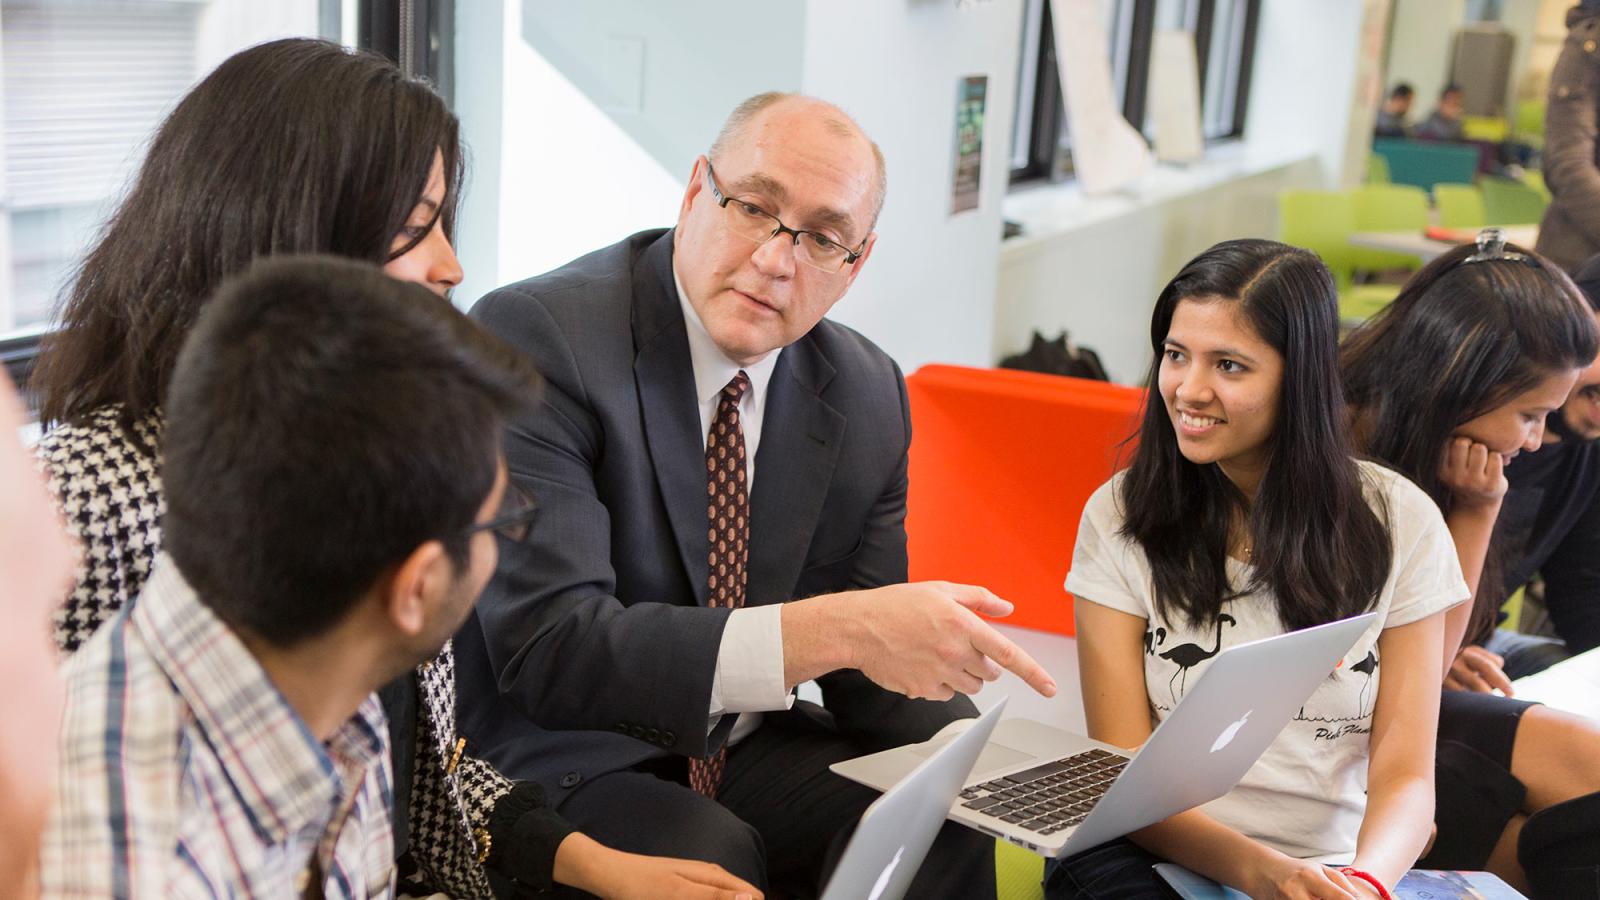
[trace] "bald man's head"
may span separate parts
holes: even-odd
[[[801,94],[773,91],[755,95],[742,102],[729,114],[711,147],[708,155],[714,164],[725,155],[732,145],[748,137],[752,125],[767,112],[781,112],[814,119],[821,126],[841,138],[858,139],[870,150],[873,162],[875,183],[872,199],[869,229],[874,228],[886,198],[886,164],[880,148],[848,114],[834,104]]]

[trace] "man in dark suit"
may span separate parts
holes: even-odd
[[[871,253],[885,186],[882,156],[854,122],[829,103],[770,93],[742,103],[691,172],[675,229],[640,233],[545,275],[494,291],[472,314],[534,359],[548,380],[541,414],[513,425],[506,446],[511,472],[542,507],[535,540],[503,551],[498,573],[457,642],[464,730],[504,772],[542,781],[567,818],[602,842],[627,850],[706,859],[754,882],[809,888],[874,794],[827,772],[830,762],[927,738],[975,711],[966,696],[1008,667],[1046,695],[1056,686],[1037,664],[974,613],[1005,614],[1011,606],[978,587],[908,583],[904,525],[910,424],[903,378],[894,362],[863,336],[821,318],[845,292]],[[994,893],[992,840],[947,825],[913,895],[976,897]],[[816,679],[827,710],[794,700],[795,685]]]

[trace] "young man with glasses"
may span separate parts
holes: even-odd
[[[599,839],[628,850],[709,859],[754,882],[808,891],[874,793],[830,775],[828,764],[872,750],[926,739],[975,710],[966,696],[1007,667],[1048,695],[1056,685],[1035,662],[976,615],[1007,613],[1011,606],[978,587],[908,583],[904,524],[910,423],[903,379],[893,360],[856,332],[823,319],[861,271],[873,249],[886,184],[882,156],[857,125],[831,104],[791,95],[765,93],[736,108],[708,153],[694,161],[675,229],[642,232],[548,274],[490,293],[473,315],[531,357],[549,380],[543,408],[513,424],[506,447],[513,476],[541,499],[533,543],[505,554],[481,604],[456,641],[463,729],[502,772],[543,782],[564,816]],[[993,841],[949,825],[911,893],[916,896],[993,897]],[[793,689],[814,678],[827,708],[795,702]]]
[[[319,257],[285,257],[259,263],[209,302],[178,358],[165,408],[163,550],[139,599],[97,632],[66,664],[67,699],[53,809],[41,859],[45,896],[215,896],[364,898],[392,894],[395,884],[391,734],[375,692],[435,656],[462,622],[495,568],[499,548],[527,539],[536,508],[508,476],[501,448],[503,423],[539,394],[539,376],[528,361],[421,286],[397,281],[362,263]],[[645,859],[600,847],[557,819],[536,789],[503,839],[523,841],[556,877],[608,896],[655,897],[658,891],[615,887],[624,871],[655,886],[695,886],[685,896],[726,900],[755,891],[705,863]],[[414,751],[413,730],[401,730],[394,749]]]

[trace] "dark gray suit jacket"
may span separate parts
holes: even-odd
[[[527,545],[501,544],[498,571],[456,640],[461,728],[478,752],[513,777],[539,780],[557,803],[584,780],[671,753],[700,757],[723,745],[735,719],[729,714],[707,735],[710,692],[719,643],[730,611],[708,608],[704,450],[686,332],[672,277],[673,233],[643,232],[539,277],[496,290],[476,304],[472,317],[533,358],[548,382],[538,412],[510,426],[506,450],[511,473],[541,507]],[[770,383],[753,488],[747,605],[905,581],[907,567],[904,526],[910,422],[903,378],[891,358],[846,326],[824,321],[781,353]],[[952,719],[976,714],[966,697],[947,703],[912,701],[878,687],[854,670],[819,678],[831,720],[803,704],[763,726],[835,727],[870,749],[923,740]]]

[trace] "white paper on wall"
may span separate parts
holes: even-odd
[[[1152,45],[1149,92],[1147,98],[1155,132],[1154,147],[1157,159],[1170,162],[1190,162],[1200,158],[1204,151],[1197,57],[1192,34],[1186,30],[1164,29],[1155,32]]]
[[[1098,0],[1050,0],[1059,76],[1067,112],[1074,167],[1082,189],[1090,194],[1114,191],[1139,179],[1152,165],[1151,155],[1142,135],[1128,124],[1118,109],[1112,85],[1107,32],[1101,19]]]

